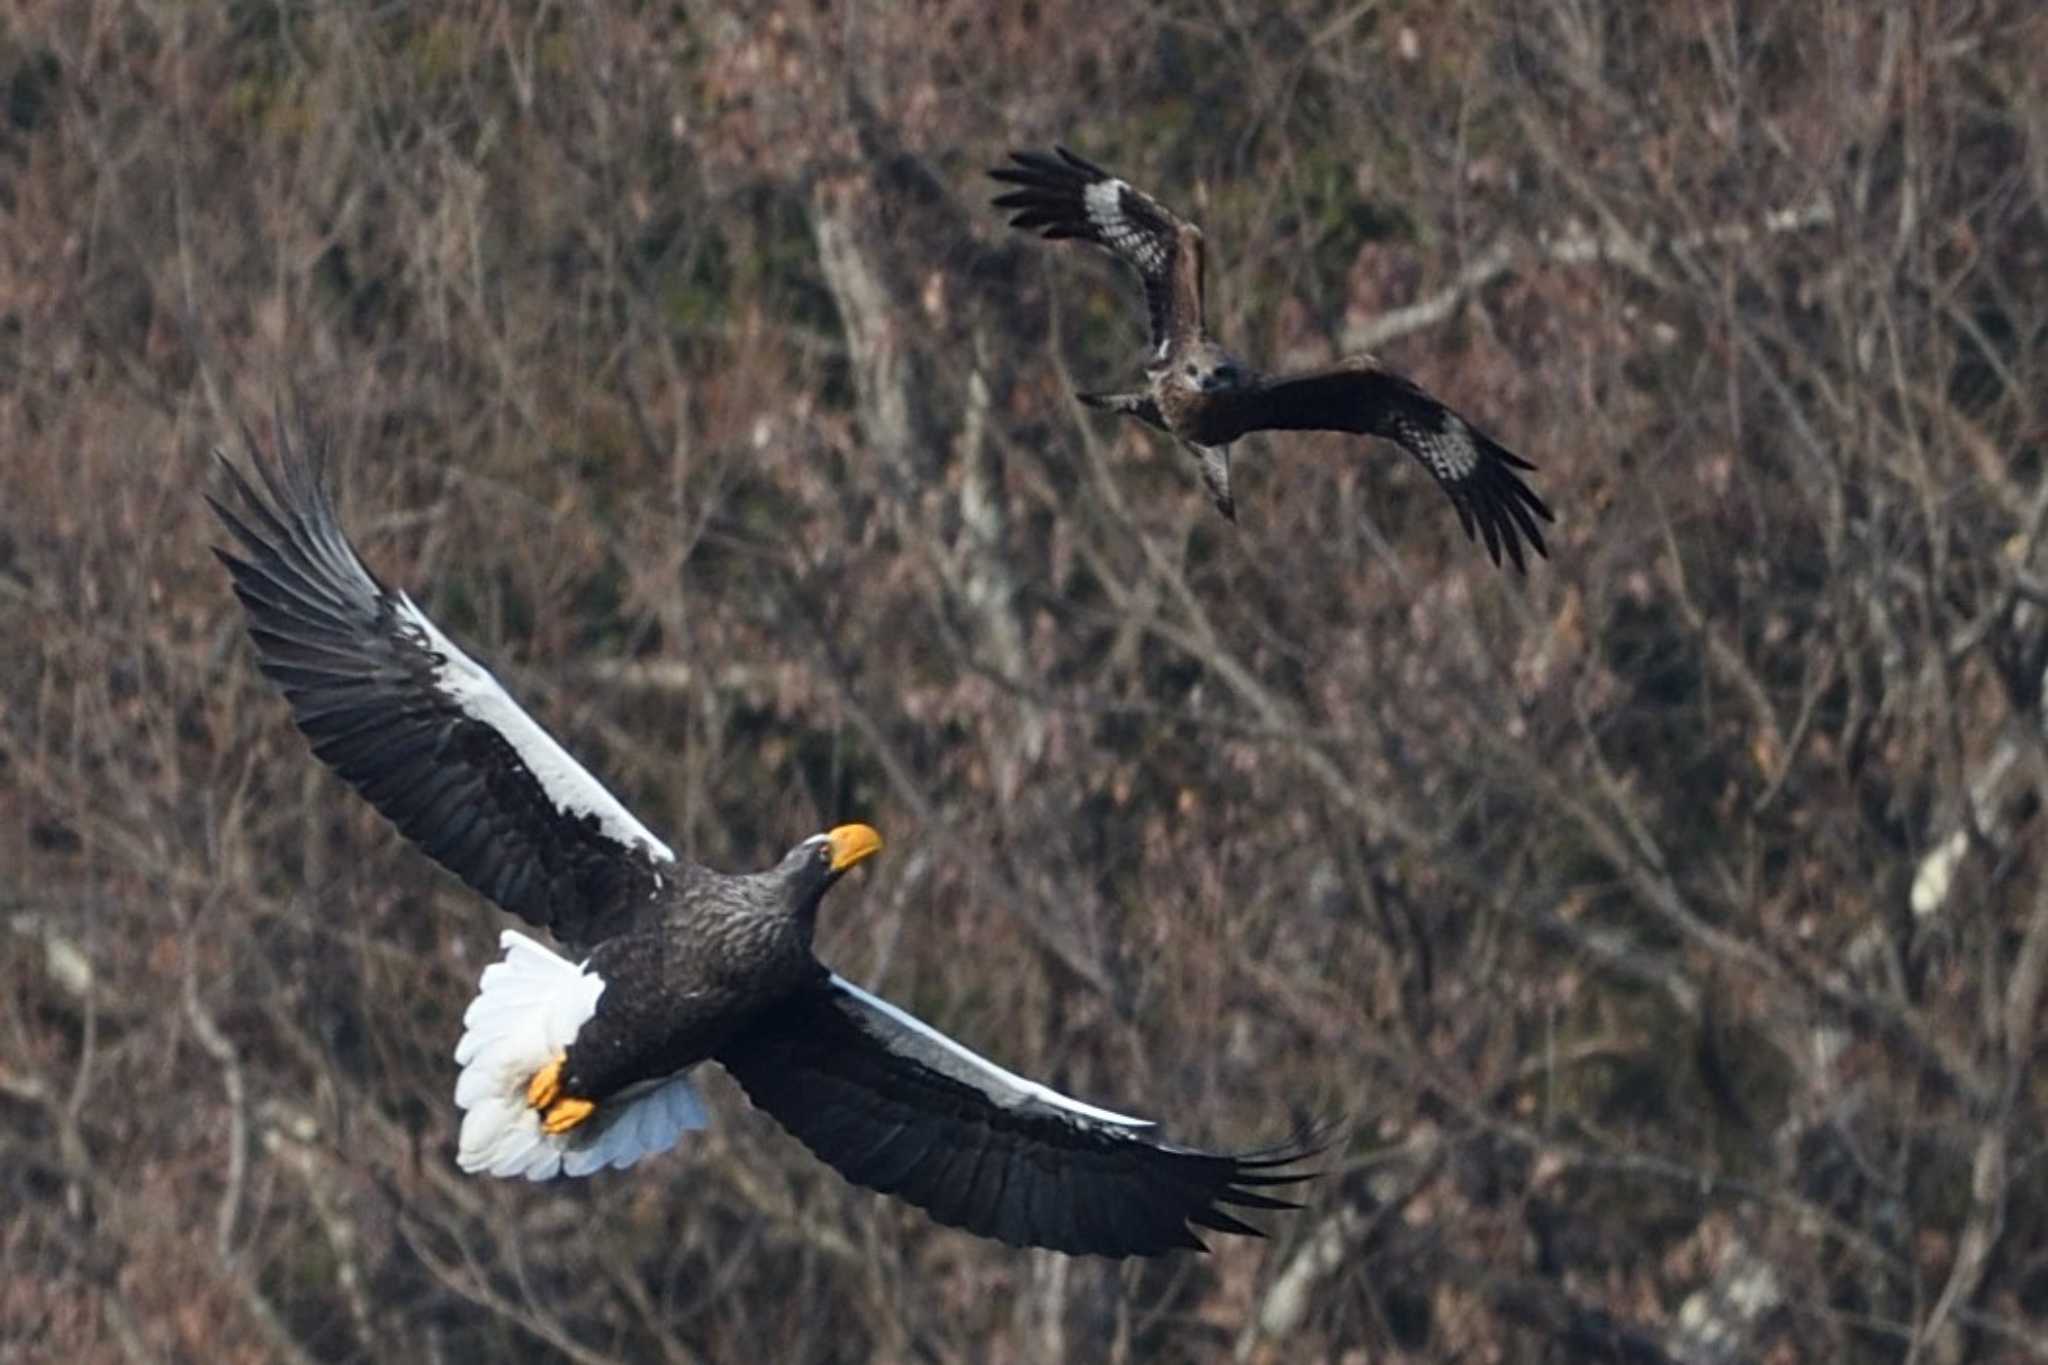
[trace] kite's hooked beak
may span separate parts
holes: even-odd
[[[870,826],[855,823],[840,826],[828,831],[827,838],[832,852],[831,871],[836,874],[844,872],[880,850],[882,846],[881,835]]]

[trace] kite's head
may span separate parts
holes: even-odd
[[[1204,393],[1229,392],[1248,386],[1255,379],[1250,369],[1229,352],[1213,341],[1205,339],[1185,352],[1181,365],[1181,378],[1192,387]]]

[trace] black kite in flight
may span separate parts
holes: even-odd
[[[992,178],[1020,187],[993,200],[995,206],[1013,212],[1012,227],[1096,243],[1132,266],[1141,277],[1150,319],[1152,351],[1144,390],[1079,396],[1095,406],[1138,418],[1185,441],[1199,457],[1206,484],[1220,512],[1234,520],[1229,445],[1247,433],[1265,430],[1331,430],[1389,438],[1419,459],[1452,500],[1467,534],[1482,539],[1496,565],[1504,554],[1526,572],[1523,543],[1548,555],[1538,520],[1554,520],[1551,511],[1515,471],[1535,468],[1406,378],[1361,355],[1318,369],[1280,376],[1264,376],[1208,336],[1203,313],[1204,250],[1201,230],[1127,182],[1060,146],[1054,154],[1013,151],[1015,165],[990,170]]]

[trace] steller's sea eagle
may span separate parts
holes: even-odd
[[[827,889],[881,846],[871,827],[848,823],[804,840],[768,871],[728,876],[679,857],[533,721],[484,667],[450,640],[406,594],[390,590],[367,568],[340,526],[325,479],[322,443],[296,454],[280,417],[275,471],[248,438],[262,492],[222,454],[231,499],[208,499],[240,549],[215,551],[230,571],[262,672],[280,689],[315,753],[420,848],[497,905],[553,933],[572,958],[511,929],[500,936],[505,956],[485,969],[457,1048],[458,1163],[463,1170],[539,1180],[632,1165],[709,1121],[689,1070],[706,1059],[720,1063],[758,1105],[849,1181],[907,1200],[943,1223],[1013,1244],[1116,1257],[1204,1247],[1195,1230],[1261,1235],[1228,1210],[1298,1207],[1265,1191],[1306,1177],[1285,1169],[1311,1152],[1303,1143],[1232,1155],[1163,1143],[1147,1122],[1076,1100],[1007,1070],[825,968],[811,951],[816,912]]]
[[[1331,430],[1383,437],[1404,447],[1426,467],[1453,501],[1468,536],[1478,536],[1497,565],[1503,553],[1525,572],[1523,541],[1547,556],[1538,519],[1554,520],[1549,508],[1515,471],[1534,468],[1408,379],[1361,355],[1323,368],[1265,377],[1207,335],[1203,311],[1204,250],[1201,230],[1127,182],[1060,146],[1055,155],[1013,150],[1014,165],[990,170],[991,178],[1020,187],[994,199],[993,206],[1012,212],[1011,226],[1055,239],[1080,239],[1105,248],[1139,272],[1145,292],[1153,348],[1143,391],[1079,394],[1090,405],[1138,418],[1181,439],[1198,455],[1207,488],[1222,515],[1234,520],[1229,445],[1247,433],[1265,430]]]

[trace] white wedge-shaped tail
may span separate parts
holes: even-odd
[[[645,1084],[606,1098],[589,1120],[563,1134],[548,1134],[527,1097],[531,1078],[566,1049],[595,1011],[604,981],[523,934],[508,929],[500,936],[506,957],[484,969],[478,994],[464,1015],[465,1031],[453,1055],[461,1067],[454,1100],[464,1112],[457,1161],[463,1171],[544,1181],[558,1174],[581,1176],[609,1166],[626,1168],[643,1157],[671,1149],[683,1132],[707,1126],[709,1113],[685,1074]]]

